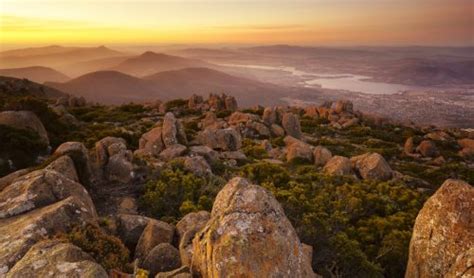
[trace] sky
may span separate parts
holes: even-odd
[[[217,0],[114,0],[0,0],[0,45],[88,44],[92,45],[103,44],[285,44],[318,45],[474,45],[474,0],[256,0],[237,1]]]

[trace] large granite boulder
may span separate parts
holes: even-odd
[[[313,158],[313,151],[310,145],[302,141],[297,139],[290,136],[286,136],[284,140],[287,146],[287,149],[286,158],[288,162],[297,161],[301,161],[312,162]]]
[[[185,216],[177,223],[176,228],[179,239],[179,249],[181,260],[182,265],[190,265],[192,257],[193,252],[192,241],[196,233],[204,227],[210,218],[210,213],[206,211],[201,211],[197,212],[190,213]]]
[[[145,228],[150,221],[153,221],[153,219],[143,216],[131,214],[119,214],[116,216],[117,228],[117,234],[118,236],[129,250],[135,250],[138,242]]]
[[[307,257],[293,227],[285,215],[281,206],[269,192],[260,186],[251,184],[243,178],[233,178],[217,195],[212,211],[210,220],[204,228],[195,235],[193,242],[192,274],[207,277],[314,277],[310,262]]]
[[[458,180],[446,180],[436,193],[427,200],[417,216],[410,244],[408,265],[405,277],[409,278],[428,277],[474,277],[474,188],[468,183]]]
[[[59,232],[67,232],[73,225],[86,222],[96,222],[97,216],[94,205],[88,193],[82,185],[56,171],[48,169],[42,169],[26,174],[15,179],[0,192],[0,270],[8,270],[25,255],[32,245],[48,236],[52,236]]]
[[[474,157],[474,139],[465,138],[463,139],[458,140],[458,143],[462,149],[460,150],[459,154],[464,157]]]
[[[356,171],[363,179],[385,181],[391,179],[392,175],[392,170],[389,165],[384,158],[380,154],[376,153],[368,153],[357,156],[351,158],[352,166]]]
[[[108,181],[114,181],[122,183],[127,183],[131,181],[134,175],[132,162],[133,158],[132,150],[127,150],[126,142],[123,138],[110,137],[106,137],[95,143],[95,164],[97,173],[102,178]]]
[[[49,145],[49,140],[47,132],[42,122],[33,112],[29,111],[5,111],[0,113],[0,125],[4,125],[9,126],[16,128],[23,129],[28,129],[33,131],[37,133],[42,140],[46,145]]]
[[[287,135],[289,135],[295,138],[300,139],[302,138],[302,133],[299,119],[297,116],[292,113],[287,113],[283,114],[282,121],[282,126],[284,129]]]
[[[190,157],[186,157],[184,160],[184,168],[198,176],[208,176],[212,174],[212,170],[210,166],[204,157],[200,156],[192,156]]]
[[[434,142],[429,140],[423,140],[418,146],[416,149],[416,151],[420,153],[422,156],[427,157],[437,157],[439,154],[439,152]]]
[[[179,143],[180,144],[187,145],[187,141],[183,126],[179,120],[177,120],[173,113],[169,112],[164,115],[162,130],[162,139],[165,146],[168,147]]]
[[[273,124],[277,124],[278,123],[277,121],[278,117],[277,116],[277,112],[274,107],[266,107],[264,110],[263,114],[262,119],[264,123],[270,126]]]
[[[85,277],[108,278],[107,272],[98,264],[94,260],[91,256],[80,249],[80,248],[69,243],[62,242],[58,240],[45,240],[33,245],[21,260],[16,263],[14,267],[10,270],[6,276],[8,278],[41,277],[65,277],[80,278]]]

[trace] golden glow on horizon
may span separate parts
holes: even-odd
[[[133,44],[148,43],[273,43],[306,44],[450,44],[472,45],[474,41],[473,2],[469,0],[328,0],[318,0],[306,1],[302,0],[218,1],[179,0],[171,1],[115,1],[107,0],[85,1],[61,0],[3,0],[0,4],[0,44],[105,44],[116,43]]]

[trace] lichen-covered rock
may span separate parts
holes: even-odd
[[[224,101],[219,95],[215,94],[210,94],[208,100],[209,107],[211,110],[218,111],[225,109],[225,105]]]
[[[392,175],[392,170],[389,165],[384,158],[380,154],[376,153],[368,153],[353,157],[352,156],[351,160],[353,167],[357,172],[363,179],[385,181],[391,179]]]
[[[311,106],[307,106],[304,110],[305,112],[305,116],[311,117],[314,118],[319,118],[318,108],[314,105],[309,105]]]
[[[165,147],[165,146],[162,139],[162,128],[160,127],[156,127],[143,134],[139,140],[139,153],[143,155],[158,156]]]
[[[46,240],[38,243],[31,247],[31,248],[20,261],[18,261],[12,269],[7,273],[6,278],[13,278],[38,277],[69,277],[78,278],[87,277],[108,278],[107,272],[98,264],[94,260],[90,255],[82,251],[80,248],[69,243],[62,242],[58,240]]]
[[[299,160],[303,161],[312,162],[313,158],[313,151],[310,145],[302,141],[295,138],[290,137],[292,136],[288,136],[284,139],[288,146],[287,149],[286,158],[288,162]]]
[[[127,149],[126,142],[124,139],[115,137],[106,137],[95,143],[95,169],[99,178],[109,181],[114,181],[122,183],[127,183],[131,181],[134,175],[132,162],[133,158],[133,155],[131,151]]]
[[[192,241],[196,233],[204,227],[210,218],[210,213],[206,211],[201,211],[197,212],[190,213],[185,216],[177,223],[176,228],[178,234],[179,240],[179,249],[181,260],[182,265],[190,265],[192,256]]]
[[[0,193],[0,269],[10,269],[29,250],[32,245],[48,236],[52,236],[58,232],[65,232],[74,224],[90,221],[96,221],[97,216],[94,205],[89,195],[82,185],[53,170],[44,169],[35,171],[17,178],[3,190]]]
[[[408,265],[405,277],[409,278],[434,277],[470,277],[474,276],[474,225],[474,188],[468,183],[458,180],[446,180],[436,193],[427,200],[417,216],[410,244]]]
[[[164,272],[174,270],[180,267],[181,265],[179,254],[179,251],[175,247],[168,243],[161,243],[153,248],[147,256],[141,265],[142,267],[150,272],[150,276],[153,277],[160,272]]]
[[[276,124],[272,124],[270,127],[271,134],[276,137],[281,137],[285,136],[285,130],[280,126]]]
[[[189,151],[191,155],[196,155],[204,157],[208,163],[212,163],[210,164],[217,162],[219,159],[219,153],[211,148],[207,146],[203,146],[199,145],[198,146],[194,146],[190,147],[190,151]]]
[[[465,138],[463,139],[458,140],[458,144],[460,145],[462,149],[460,150],[459,154],[464,157],[474,157],[474,139]]]
[[[271,194],[260,186],[249,184],[247,180],[240,178],[233,178],[217,195],[212,211],[210,222],[194,237],[193,246],[192,273],[206,277],[277,277],[281,276],[292,277],[314,277],[311,265],[304,253],[303,248],[291,224],[285,215],[280,205]]]
[[[198,176],[207,176],[212,174],[212,170],[211,168],[205,159],[201,156],[194,156],[190,157],[186,157],[184,160],[184,168]]]
[[[301,129],[300,122],[297,116],[292,113],[284,113],[282,119],[282,126],[286,133],[287,134],[295,138],[300,139],[302,138],[302,134]]]
[[[45,167],[45,169],[55,171],[62,174],[64,176],[76,182],[80,182],[75,168],[74,163],[70,157],[66,155],[65,155],[58,158]]]
[[[168,147],[160,153],[159,157],[165,161],[169,161],[182,155],[186,152],[187,148],[186,146],[179,144],[175,144]]]
[[[5,111],[0,113],[0,125],[5,125],[21,129],[28,129],[33,131],[37,133],[42,140],[46,145],[49,145],[49,140],[47,132],[42,122],[33,112],[29,111]]]
[[[334,156],[327,162],[323,169],[324,172],[331,175],[351,175],[352,173],[352,166],[351,162],[348,158],[340,156]]]
[[[119,237],[129,250],[135,250],[138,242],[145,228],[150,221],[153,221],[153,219],[146,217],[138,215],[126,214],[118,214],[116,218],[117,224],[117,233]]]
[[[273,124],[277,124],[277,113],[274,107],[266,107],[264,110],[263,114],[262,119],[264,123],[270,126]]]
[[[427,157],[437,157],[439,154],[439,152],[434,142],[429,140],[423,140],[418,146],[416,149],[422,156]]]
[[[155,278],[192,278],[192,276],[190,273],[189,267],[187,266],[183,266],[179,268],[172,271],[165,272],[161,272],[156,275]]]
[[[175,232],[175,228],[171,225],[165,222],[160,221],[152,219],[148,223],[142,233],[138,241],[135,251],[135,257],[143,261],[146,257],[154,247],[161,243],[172,243],[174,236]]]
[[[239,133],[233,128],[219,129],[216,130],[207,128],[199,133],[197,137],[198,141],[202,144],[207,146],[213,149],[228,151],[235,151],[241,148],[242,144],[241,137]]]
[[[237,111],[237,112],[232,113],[229,118],[228,123],[231,125],[237,125],[241,123],[244,124],[250,121],[258,121],[259,119],[259,117],[257,115],[248,113],[245,113]]]
[[[323,166],[332,158],[332,154],[327,148],[320,146],[318,146],[314,149],[313,154],[314,162],[316,166]]]
[[[164,117],[162,129],[162,137],[164,145],[167,147],[177,144],[178,144],[177,135],[177,130],[176,126],[177,120],[172,112],[167,112]]]
[[[92,173],[90,160],[87,148],[82,143],[78,142],[74,142],[66,142],[60,145],[55,151],[53,155],[57,156],[68,155],[74,162],[75,167],[81,184],[85,186],[89,186],[91,182]]]

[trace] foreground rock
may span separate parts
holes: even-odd
[[[49,145],[49,140],[47,132],[43,124],[37,116],[33,112],[29,111],[5,111],[0,113],[0,125],[10,126],[14,128],[24,129],[28,129],[33,131],[37,133],[42,140],[44,144]]]
[[[92,169],[90,160],[87,148],[83,144],[79,142],[75,142],[71,141],[72,142],[66,142],[62,144],[57,148],[53,154],[53,156],[57,156],[57,157],[65,155],[69,156],[73,160],[74,164],[79,180],[81,184],[87,187],[91,184],[92,173]]]
[[[10,278],[37,277],[72,277],[74,278],[87,277],[108,278],[107,273],[100,265],[96,263],[92,257],[76,246],[56,240],[47,240],[38,243],[31,248],[20,261],[16,263],[14,267],[9,271],[6,277]]]
[[[219,193],[215,201],[209,222],[196,236],[193,241],[192,274],[207,277],[277,277],[281,275],[292,277],[314,277],[309,258],[307,258],[295,231],[286,217],[280,205],[271,194],[260,186],[250,184],[244,178],[233,178]]]
[[[429,198],[417,216],[410,244],[409,258],[406,275],[407,278],[416,277],[472,277],[474,274],[473,261],[474,263],[474,189],[471,185],[459,180],[446,180],[434,195]]]
[[[361,178],[369,180],[374,180],[385,181],[391,179],[392,175],[392,170],[389,165],[386,161],[380,154],[376,153],[367,153],[362,155],[356,156],[351,158],[351,160],[353,167],[357,172]]]
[[[15,179],[0,193],[0,269],[5,273],[29,250],[32,245],[48,236],[52,236],[59,232],[65,232],[75,224],[96,221],[97,215],[91,199],[82,185],[53,170],[44,169],[35,171]]]
[[[150,272],[150,277],[154,277],[157,273],[162,272],[170,271],[179,268],[181,265],[179,254],[179,251],[169,243],[161,243],[152,249],[143,262],[142,267],[146,269]]]
[[[141,235],[137,244],[135,251],[135,258],[145,259],[146,257],[154,247],[162,243],[172,243],[175,232],[175,228],[169,224],[161,221],[152,219],[148,223]]]

